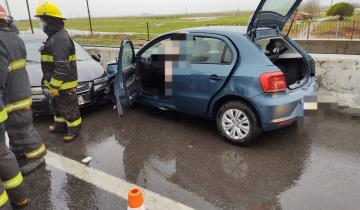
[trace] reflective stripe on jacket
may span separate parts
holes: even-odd
[[[51,87],[56,88],[62,90],[72,89],[78,87],[78,79],[76,61],[75,46],[73,41],[64,29],[60,29],[57,33],[49,37],[44,45],[41,49],[41,63],[44,77],[43,80],[43,85],[48,88]]]
[[[31,97],[23,100],[21,100],[11,104],[7,104],[6,107],[5,105],[7,113],[11,113],[11,112],[25,109],[29,107],[31,107],[32,103],[32,99]]]

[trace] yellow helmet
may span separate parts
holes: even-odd
[[[61,12],[57,6],[52,3],[48,2],[43,2],[45,3],[41,3],[36,9],[36,13],[35,17],[41,17],[46,16],[53,17],[61,19],[66,19],[62,16]]]

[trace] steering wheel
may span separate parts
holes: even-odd
[[[147,57],[141,57],[141,63],[142,63],[146,65],[151,65],[152,61],[152,60],[151,56]]]

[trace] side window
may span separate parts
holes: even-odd
[[[130,43],[128,41],[123,47],[123,54],[121,60],[122,58],[122,68],[123,70],[132,65],[133,63],[133,49]]]
[[[153,45],[144,52],[143,53],[141,56],[141,58],[150,58],[151,56],[152,55],[157,54],[155,55],[165,54],[166,46],[168,46],[170,45],[172,41],[171,38],[167,38],[167,39],[162,40]]]
[[[233,54],[230,47],[229,47],[227,43],[220,39],[207,37],[194,37],[193,44],[193,48],[190,52],[189,55],[191,63],[200,64],[231,64],[231,63],[233,59]]]

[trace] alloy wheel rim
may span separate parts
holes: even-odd
[[[223,114],[222,119],[222,125],[223,129],[227,135],[231,138],[235,140],[241,140],[247,137],[250,131],[250,123],[249,119],[245,113],[238,109],[229,109]]]

